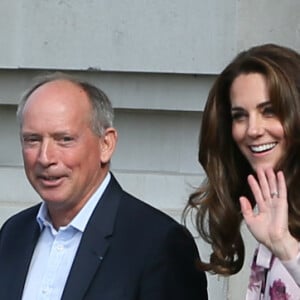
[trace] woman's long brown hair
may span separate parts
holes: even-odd
[[[291,49],[273,44],[266,44],[251,48],[239,54],[224,70],[217,78],[209,93],[202,120],[200,135],[198,158],[206,174],[206,178],[195,192],[190,195],[184,214],[186,219],[190,211],[196,210],[196,227],[202,238],[211,245],[212,249],[209,262],[199,261],[200,269],[213,273],[228,275],[236,273],[243,267],[245,253],[244,244],[240,230],[241,223],[243,218],[240,210],[239,197],[243,195],[249,198],[254,207],[255,201],[247,183],[247,176],[254,171],[236,146],[231,133],[232,122],[231,118],[230,89],[235,78],[241,74],[258,73],[262,74],[266,79],[271,103],[275,112],[283,126],[287,143],[286,153],[275,168],[283,170],[287,182],[289,211],[289,227],[293,236],[300,240],[300,54]]]

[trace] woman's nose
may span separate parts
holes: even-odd
[[[264,123],[262,119],[256,116],[250,116],[248,125],[247,134],[252,137],[256,137],[262,135],[264,132]]]

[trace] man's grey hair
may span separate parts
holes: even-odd
[[[92,109],[91,120],[91,128],[96,135],[102,136],[106,129],[113,126],[114,113],[111,102],[105,93],[99,88],[85,81],[83,81],[72,76],[61,72],[53,73],[38,77],[35,82],[33,86],[28,89],[22,96],[19,103],[17,110],[17,119],[21,128],[23,119],[23,110],[26,103],[31,94],[41,86],[47,83],[59,80],[65,80],[70,82],[78,86],[84,90],[91,104]]]

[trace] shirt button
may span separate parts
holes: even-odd
[[[64,250],[64,246],[60,244],[58,244],[57,246],[56,244],[56,249],[57,251],[61,251]]]
[[[42,294],[46,295],[47,294],[49,293],[49,289],[46,287],[42,289]]]

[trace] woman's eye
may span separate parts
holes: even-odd
[[[245,113],[241,112],[233,112],[232,115],[232,120],[235,121],[241,120],[245,118],[245,116],[246,118]]]
[[[272,106],[267,106],[269,107],[265,107],[263,110],[263,114],[269,116],[274,116],[275,114],[273,109]]]

